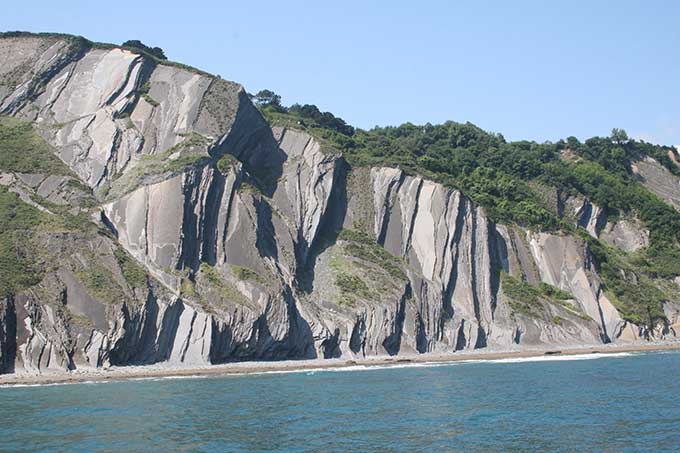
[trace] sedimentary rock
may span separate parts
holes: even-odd
[[[506,349],[530,345],[588,344],[674,336],[678,329],[678,308],[672,300],[663,305],[667,319],[651,332],[624,320],[606,294],[586,242],[572,236],[531,232],[517,226],[496,225],[464,193],[391,167],[349,168],[343,157],[303,130],[287,127],[270,128],[239,85],[199,72],[159,62],[120,48],[95,48],[83,41],[62,37],[0,38],[0,107],[0,112],[33,121],[39,132],[94,195],[74,186],[75,176],[8,173],[0,175],[0,183],[29,203],[50,211],[32,199],[36,195],[77,212],[87,211],[98,225],[81,234],[47,230],[35,239],[52,263],[40,283],[0,301],[0,372],[37,372],[159,362],[199,365],[235,360],[334,357],[454,351],[484,347]],[[632,219],[608,223],[604,211],[586,199],[567,199],[565,215],[590,233],[630,252],[646,245],[649,234]],[[530,285],[550,284],[574,297],[562,304],[545,300],[535,313],[519,311],[501,283],[505,274]],[[658,192],[673,202],[673,189],[658,184]],[[642,178],[653,179],[647,165],[638,169]]]
[[[601,238],[611,245],[618,247],[627,252],[634,252],[649,245],[649,231],[643,227],[639,221],[635,219],[621,219],[612,224],[608,223],[605,228],[601,233]]]
[[[638,177],[642,184],[660,197],[668,202],[677,209],[680,209],[680,178],[674,175],[667,169],[654,159],[650,157],[646,157],[632,165],[633,171]]]

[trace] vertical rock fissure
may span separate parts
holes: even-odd
[[[226,182],[226,178],[218,172],[215,172],[212,181],[207,192],[204,211],[203,241],[201,249],[202,250],[200,260],[206,262],[212,266],[216,265],[218,227],[220,212],[220,203],[224,196]],[[229,207],[227,207],[227,217],[229,214]],[[225,232],[226,230],[226,220],[225,222]]]
[[[389,224],[392,213],[393,202],[396,200],[396,197],[405,179],[405,173],[400,172],[399,178],[390,182],[386,190],[383,205],[383,217],[381,220],[380,229],[377,241],[380,245],[384,247]]]
[[[181,346],[181,351],[179,351],[180,362],[185,362],[187,352],[191,344],[196,320],[198,312],[194,311],[191,318],[190,323],[189,329],[183,342]]]
[[[405,309],[406,301],[410,296],[411,291],[410,289],[410,285],[407,285],[406,289],[397,303],[397,309],[395,313],[392,328],[392,332],[383,340],[382,345],[387,353],[390,355],[397,355],[401,347],[401,342],[403,331],[405,315]]]
[[[610,343],[611,339],[607,330],[607,326],[604,315],[602,307],[600,301],[601,296],[602,288],[598,288],[596,295],[598,312],[600,320],[601,330],[601,338],[604,343]]]
[[[498,293],[500,286],[500,272],[503,267],[502,262],[503,262],[501,247],[506,247],[505,255],[507,256],[507,245],[496,229],[495,225],[487,222],[490,256],[490,285],[491,309],[492,323],[495,319],[497,304]]]
[[[14,373],[17,349],[16,345],[17,329],[17,321],[14,297],[8,296],[0,301],[0,374],[5,373]]]
[[[451,271],[444,295],[443,300],[444,312],[442,318],[442,323],[446,322],[453,317],[454,313],[453,294],[457,285],[458,273],[458,266],[460,243],[464,227],[466,206],[462,198],[458,195],[457,206],[457,211],[455,219],[455,226],[454,233],[449,246],[451,251]],[[442,325],[443,332],[443,324]]]
[[[222,248],[221,251],[223,256],[227,256],[226,244],[230,226],[231,227],[232,215],[236,201],[236,194],[238,193],[238,189],[241,183],[241,172],[239,172],[234,175],[234,180],[230,186],[228,199],[226,205],[226,209],[225,218],[222,235],[219,242]],[[223,193],[226,191],[226,177],[225,180],[225,186]]]
[[[410,219],[408,233],[404,246],[403,255],[404,258],[408,258],[408,254],[411,247],[413,232],[415,223],[419,208],[420,199],[420,194],[423,184],[423,180],[419,178],[415,198],[414,208]]]
[[[471,219],[470,226],[471,224],[470,245],[470,275],[471,281],[470,283],[472,290],[473,308],[475,317],[481,326],[481,318],[478,293],[477,267],[476,263],[477,259],[476,255],[477,251],[477,232],[478,228],[477,221],[477,213],[473,207],[470,211]]]

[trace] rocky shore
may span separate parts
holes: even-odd
[[[354,367],[403,366],[423,364],[469,361],[512,359],[600,354],[641,353],[667,351],[680,351],[680,342],[640,342],[624,345],[610,344],[606,345],[570,346],[558,349],[535,348],[510,351],[479,350],[440,354],[433,353],[392,356],[375,356],[357,360],[329,359],[239,362],[227,364],[192,367],[163,364],[153,365],[84,369],[71,372],[48,372],[40,374],[30,374],[18,373],[0,376],[0,388],[5,387],[33,385],[47,385],[118,381],[133,379],[178,377],[182,378],[252,374],[286,372],[296,372]]]

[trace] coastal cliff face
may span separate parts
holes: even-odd
[[[270,127],[238,84],[182,67],[160,63],[121,48],[96,48],[74,38],[22,36],[0,38],[0,113],[29,123],[73,174],[57,176],[42,173],[2,172],[0,185],[48,218],[33,238],[45,270],[36,284],[0,299],[0,372],[37,372],[160,362],[197,365],[237,360],[351,357],[367,355],[442,352],[479,348],[509,349],[523,346],[591,344],[674,337],[678,327],[680,306],[670,299],[664,306],[666,319],[653,327],[626,322],[606,293],[588,242],[578,236],[530,231],[516,226],[495,224],[461,192],[393,167],[350,167],[341,155],[308,133],[288,127]],[[649,234],[635,218],[608,219],[601,209],[584,199],[570,198],[563,207],[563,217],[614,247],[630,253],[649,244]],[[678,185],[658,182],[655,164],[645,161],[638,169],[654,190],[674,204]],[[48,220],[61,214],[54,206],[88,217],[87,228],[54,227]]]

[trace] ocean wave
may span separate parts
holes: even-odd
[[[210,375],[194,374],[190,375],[178,375],[162,376],[149,378],[155,381],[167,380],[171,380],[194,379],[203,379],[211,377]]]
[[[66,385],[85,383],[86,382],[56,382],[52,383],[41,383],[23,384],[19,383],[15,384],[0,384],[0,389],[11,388],[20,388],[43,387],[48,387]]]
[[[557,354],[526,357],[513,357],[493,359],[477,358],[466,359],[460,358],[450,361],[438,361],[354,364],[332,367],[298,368],[244,372],[227,372],[221,373],[161,376],[146,376],[132,377],[118,376],[114,379],[101,380],[95,379],[86,381],[18,384],[0,384],[0,389],[13,388],[42,387],[81,384],[99,384],[126,381],[149,381],[156,382],[166,380],[200,379],[226,377],[295,374],[304,374],[310,376],[321,373],[368,371],[376,371],[390,369],[419,368],[447,367],[471,364],[509,364],[539,362],[573,361],[612,358],[622,358],[647,353],[645,352],[599,352],[595,353],[573,354]],[[657,353],[672,352],[670,351],[663,351]]]
[[[303,373],[310,376],[323,372],[329,373],[336,372],[375,371],[389,369],[445,367],[469,364],[505,364],[539,362],[568,361],[590,360],[606,358],[620,358],[627,357],[639,354],[640,353],[622,352],[613,352],[609,353],[567,354],[546,355],[526,357],[515,357],[495,359],[464,359],[448,361],[414,362],[370,364],[339,366],[330,368],[324,367],[316,368],[260,371],[256,371],[245,373],[225,373],[225,375],[234,376],[290,374]]]
[[[610,353],[571,354],[560,354],[525,357],[494,359],[484,359],[465,361],[469,363],[473,362],[478,363],[517,363],[540,362],[563,361],[568,361],[591,360],[605,358],[620,358],[632,356],[639,353],[621,352],[612,352]]]

